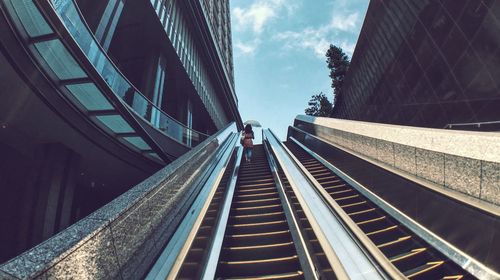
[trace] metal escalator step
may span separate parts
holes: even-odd
[[[436,269],[443,266],[444,262],[445,261],[436,261],[434,262],[430,262],[423,265],[410,270],[403,273],[406,277],[410,279],[414,279],[422,277],[424,277],[423,279],[427,278],[429,274],[433,273],[435,269]]]
[[[272,182],[262,183],[252,183],[239,185],[238,188],[253,188],[261,186],[275,186],[274,181],[270,181]]]
[[[248,276],[253,276],[288,273],[300,270],[300,265],[299,260],[297,254],[296,255],[278,258],[263,259],[244,261],[220,261],[219,264],[221,267],[221,271],[223,271],[223,276],[227,276],[232,277],[241,275]]]
[[[237,235],[238,234],[250,234],[270,232],[274,232],[288,229],[288,226],[286,220],[279,221],[263,222],[258,223],[238,224],[228,225],[228,233]]]
[[[357,198],[361,197],[358,195],[360,194],[354,194],[356,195],[352,195],[336,198],[333,199],[338,202],[341,201],[351,200]],[[331,196],[331,193],[330,194]]]
[[[398,239],[394,240],[381,244],[380,244],[376,246],[380,249],[397,245],[403,242],[409,241],[411,238],[411,236],[405,236],[403,237],[399,237]]]
[[[343,211],[347,211],[347,213],[356,212],[358,212],[364,209],[360,208],[367,205],[367,201],[359,201],[361,202],[357,202],[341,205],[340,206],[345,210]]]
[[[260,187],[262,188],[249,189],[241,190],[236,191],[236,195],[243,194],[248,194],[259,193],[273,190],[277,190],[276,189],[275,187],[268,187],[264,188]]]
[[[440,279],[445,280],[459,280],[464,278],[464,275],[452,275],[448,276],[444,276],[443,278]]]
[[[239,194],[235,196],[239,201],[241,201],[245,199],[253,199],[261,197],[271,197],[278,196],[278,193],[275,188],[274,191],[270,190],[263,192],[259,193],[243,194]]]
[[[387,233],[398,229],[398,226],[396,225],[388,227],[382,229],[366,233],[366,235],[371,237],[372,236]]]
[[[339,181],[341,181],[337,176],[333,175],[329,176],[328,176],[320,178],[316,178],[317,181],[321,184],[328,182],[328,180],[334,181],[333,180],[341,182]]]
[[[347,190],[343,190],[330,192],[328,193],[333,196],[336,195],[350,193],[356,192],[352,189],[345,189]]]
[[[371,219],[358,222],[355,223],[359,226],[366,225],[372,223],[379,222],[386,219],[386,216],[382,216],[378,217]]]
[[[228,242],[226,247],[243,246],[249,246],[266,245],[278,243],[284,243],[292,241],[291,240],[290,230],[282,230],[280,231],[268,232],[249,234],[230,234],[225,236]]]
[[[275,198],[256,199],[252,200],[234,201],[233,200],[233,205],[237,207],[248,207],[265,206],[271,204],[276,204],[280,203],[280,201],[279,197],[273,197]]]
[[[248,179],[244,178],[239,178],[238,184],[241,185],[259,184],[264,183],[274,182],[274,178],[270,175],[268,176],[257,177],[255,176],[249,177]]]
[[[346,186],[345,184],[337,184],[339,185],[335,185],[324,187],[324,189],[328,191],[329,190],[343,188],[347,187]],[[335,183],[337,183],[336,181]]]
[[[262,275],[258,276],[242,277],[233,277],[227,278],[225,279],[240,280],[266,280],[270,279],[291,280],[295,280],[304,279],[304,275],[302,271],[297,271],[295,272],[291,272],[280,274]]]
[[[233,215],[229,217],[229,223],[233,224],[237,222],[246,223],[265,222],[284,219],[284,212],[282,211],[278,211],[274,212],[269,212],[259,214],[239,215]]]
[[[316,164],[312,165],[304,165],[308,171],[321,170],[319,169],[324,170],[325,170],[325,167],[323,165],[319,164]]]
[[[293,242],[289,241],[291,242],[277,243],[264,245],[246,246],[225,247],[222,249],[225,259],[229,259],[234,261],[243,260],[250,260],[254,258],[258,258],[260,256],[264,256],[267,258],[278,258],[278,257],[294,255],[295,253],[295,248]]]
[[[427,253],[427,248],[416,248],[390,258],[391,263],[395,266],[401,271],[408,271],[412,269],[423,265],[430,261],[430,257]]]
[[[273,212],[282,210],[281,204],[269,204],[271,205],[257,206],[253,206],[245,207],[241,206],[241,207],[232,208],[232,215],[241,215],[260,214],[269,212]]]

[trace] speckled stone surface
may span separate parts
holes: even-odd
[[[11,275],[7,274],[7,273],[0,270],[0,280],[18,280],[21,278],[17,278]]]
[[[121,274],[124,279],[142,279],[147,272],[150,266],[145,264],[152,264],[155,260],[161,249],[161,247],[156,247],[154,239],[148,238],[142,246],[141,250],[137,250],[133,255],[129,256],[129,259],[127,263],[121,265]]]
[[[42,273],[48,267],[63,259],[79,246],[90,239],[102,229],[106,225],[102,221],[89,219],[84,219],[73,225],[56,235],[8,262],[2,265],[2,269],[7,272],[20,278],[31,278]]]
[[[113,235],[114,242],[119,263],[123,265],[128,262],[129,258],[145,243],[152,229],[151,221],[156,219],[153,211],[154,207],[149,199],[144,199],[137,205],[130,209],[124,214],[110,224]]]
[[[367,156],[373,159],[377,159],[377,141],[375,138],[362,136],[363,148],[363,150],[357,152],[362,152]]]
[[[500,133],[464,131],[441,129],[423,128],[357,121],[299,115],[295,119],[294,123],[301,122],[349,132],[365,136],[423,149],[465,157],[481,160],[500,163]]]
[[[399,169],[409,173],[415,176],[417,172],[416,169],[416,148],[400,144],[393,143],[394,149],[394,166]]]
[[[416,174],[420,177],[438,184],[443,185],[444,183],[444,154],[442,153],[416,148]]]
[[[482,171],[481,194],[481,199],[491,202],[495,204],[500,205],[500,163],[489,162],[483,161],[482,164]]]
[[[92,238],[79,248],[45,272],[47,279],[105,279],[116,278],[119,274],[119,265],[113,244],[113,240],[110,229],[106,228]]]
[[[480,196],[481,168],[481,162],[478,160],[445,154],[445,186],[452,189],[465,193],[474,197],[479,198]]]
[[[395,166],[395,160],[394,147],[393,143],[383,140],[377,140],[377,159],[381,162],[382,162],[391,166]]]

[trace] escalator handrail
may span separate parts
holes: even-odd
[[[283,167],[283,171],[287,177],[292,188],[321,245],[332,268],[339,279],[388,279],[390,276],[380,269],[380,266],[374,262],[371,256],[364,249],[339,220],[331,210],[329,206],[316,191],[313,184],[296,164],[297,160],[288,153],[286,148],[271,130],[264,130],[264,138],[268,140],[279,164]],[[393,279],[404,279],[404,277],[396,278]]]
[[[299,223],[296,218],[291,207],[291,203],[287,195],[283,184],[278,172],[278,164],[275,159],[271,148],[269,142],[264,140],[266,138],[262,137],[263,141],[262,141],[268,161],[277,189],[282,202],[283,209],[287,218],[294,243],[298,253],[305,279],[320,279],[320,276],[314,264],[303,234],[303,233],[300,229]]]
[[[380,251],[376,246],[350,218],[319,183],[291,152],[286,146],[282,145],[282,146],[293,160],[295,164],[313,185],[316,191],[329,206],[335,215],[340,219],[342,223],[353,236],[358,240],[360,244],[370,255],[373,259],[391,279],[405,279],[405,277]]]
[[[444,255],[468,272],[480,279],[499,279],[500,275],[464,252],[435,234],[431,231],[402,212],[371,191],[366,187],[349,176],[334,165],[313,151],[292,136],[288,138],[298,145],[313,157],[319,161],[338,176],[366,197],[373,203],[385,211],[400,223],[407,227],[415,234],[431,245]],[[309,137],[322,141],[321,139],[302,130],[296,129],[305,134]],[[330,196],[326,193],[327,199],[333,201]]]
[[[215,156],[210,167],[205,170],[201,176],[205,178],[201,180],[198,186],[199,191],[194,194],[195,197],[186,214],[170,240],[165,246],[162,252],[145,279],[175,279],[180,271],[181,267],[196,236],[196,234],[207,212],[209,205],[227,167],[234,149],[237,143],[238,133],[232,132]]]
[[[214,234],[214,237],[209,247],[209,255],[206,262],[202,275],[202,279],[210,280],[215,278],[219,257],[221,252],[230,212],[231,208],[232,200],[236,186],[240,166],[243,153],[243,148],[239,145],[236,152],[236,157],[232,174],[231,175],[231,179],[228,185],[224,200],[223,206],[222,206]]]

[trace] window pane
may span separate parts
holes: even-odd
[[[112,105],[109,102],[103,95],[99,89],[92,83],[86,83],[84,84],[79,84],[67,85],[66,87],[70,92],[86,109],[90,111],[95,110],[109,110],[113,109]]]
[[[53,33],[52,30],[40,13],[38,9],[35,5],[32,0],[9,0],[14,9],[23,26],[30,37],[35,37],[49,34]]]
[[[70,79],[82,78],[86,77],[86,74],[63,45],[57,38],[53,40],[40,42],[34,44],[36,48],[51,69],[56,75],[59,79],[63,80]]]
[[[125,140],[130,143],[136,147],[141,150],[147,150],[151,149],[149,145],[140,137],[124,137]]]
[[[133,133],[134,131],[132,127],[128,124],[124,118],[119,115],[107,115],[105,116],[97,116],[97,119],[100,121],[115,133]]]

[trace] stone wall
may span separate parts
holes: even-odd
[[[500,133],[459,131],[410,127],[354,121],[325,118],[316,118],[308,116],[297,116],[294,126],[329,142],[396,169],[441,186],[493,204],[500,205]]]

